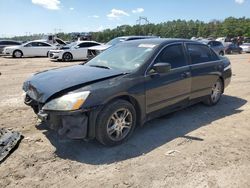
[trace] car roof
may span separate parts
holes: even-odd
[[[129,44],[127,43],[142,44],[154,44],[156,45],[167,44],[179,42],[187,42],[199,44],[203,44],[202,43],[188,39],[184,39],[172,38],[152,38],[148,39],[144,39],[136,40],[126,41],[122,43]]]
[[[93,41],[77,41],[77,44],[90,42],[98,43],[99,42]]]
[[[156,36],[146,36],[140,35],[138,36],[134,35],[132,36],[126,36],[116,37],[118,38],[127,40],[133,38],[159,38]]]

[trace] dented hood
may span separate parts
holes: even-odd
[[[64,90],[80,85],[83,85],[99,81],[123,74],[123,73],[117,70],[109,69],[105,69],[96,67],[92,67],[85,65],[76,65],[72,66],[63,68],[54,69],[38,73],[33,76],[24,82],[23,89],[31,98],[41,103],[44,103],[53,95]]]

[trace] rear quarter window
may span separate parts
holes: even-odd
[[[218,56],[212,52],[210,48],[205,45],[195,44],[188,44],[187,47],[190,58],[192,64],[198,64],[213,61],[219,60]]]

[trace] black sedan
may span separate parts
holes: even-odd
[[[230,83],[231,75],[231,65],[227,58],[220,57],[206,45],[196,42],[188,40],[172,39],[146,39],[120,43],[105,51],[87,63],[73,66],[46,71],[36,74],[24,83],[23,88],[26,93],[25,103],[33,108],[38,117],[47,123],[50,128],[57,130],[59,134],[75,139],[80,139],[84,138],[91,139],[95,138],[103,144],[110,146],[120,144],[131,136],[135,127],[142,125],[149,120],[188,106],[199,102],[203,102],[208,105],[216,105],[220,99],[225,87]]]

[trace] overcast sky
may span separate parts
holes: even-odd
[[[16,35],[24,35],[27,33],[53,33],[57,30],[64,32],[100,31],[106,28],[113,28],[119,25],[127,24],[134,25],[139,16],[146,16],[151,23],[158,23],[176,19],[194,20],[198,19],[204,21],[209,21],[213,19],[217,19],[222,20],[227,17],[231,16],[238,17],[250,17],[250,0],[150,0],[67,0],[0,0],[0,19],[1,17],[0,37],[8,37]]]

